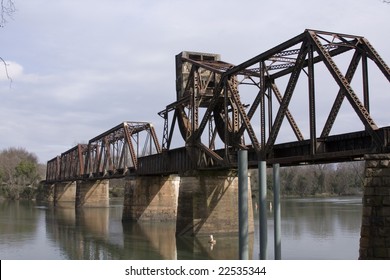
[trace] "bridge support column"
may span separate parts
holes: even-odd
[[[179,191],[180,177],[176,175],[171,175],[169,176],[148,176],[132,178],[128,180],[125,186],[125,194],[122,220],[144,221],[148,221],[152,220],[157,221],[175,221],[177,215],[178,195]]]
[[[78,181],[76,191],[76,207],[109,207],[109,180],[98,180],[96,181]]]
[[[176,227],[176,235],[206,235],[222,233],[239,233],[238,188],[238,180],[237,173],[232,171],[200,171],[195,175],[187,176],[183,175],[181,179],[178,203],[178,209]],[[248,185],[248,232],[254,233],[253,217],[253,213],[251,197],[250,182]]]
[[[55,183],[54,186],[54,192],[53,197],[54,205],[56,205],[61,202],[74,202],[76,198],[76,183],[77,182],[74,181],[70,182],[65,182]]]
[[[37,200],[42,201],[50,202],[54,202],[55,201],[54,196],[55,188],[56,184],[53,183],[47,184],[48,183],[44,184],[44,188],[42,193],[41,193],[37,196]]]
[[[365,155],[365,177],[364,186],[363,209],[359,255],[359,259],[390,259],[390,154],[378,154],[374,155]]]

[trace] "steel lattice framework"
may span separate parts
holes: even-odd
[[[138,165],[138,158],[162,152],[161,151],[154,128],[150,123],[142,122],[123,122],[115,127],[93,138],[86,144],[79,144],[51,160],[47,164],[47,173],[46,180],[51,182],[58,181],[62,181],[110,178],[121,177],[136,172]]]
[[[232,164],[232,157],[238,149],[254,149],[258,159],[266,160],[273,159],[275,145],[283,120],[287,119],[297,142],[310,140],[310,153],[313,157],[324,150],[322,143],[329,137],[342,103],[346,101],[350,104],[371,138],[373,147],[378,151],[388,144],[378,132],[379,128],[370,114],[370,102],[368,60],[372,61],[389,82],[390,80],[390,70],[381,57],[364,37],[351,35],[311,30],[305,30],[303,33],[238,65],[221,61],[219,55],[203,53],[183,52],[176,56],[177,78],[177,101],[169,105],[159,113],[165,120],[163,139],[163,150],[169,150],[176,121],[188,152],[200,167]],[[316,106],[317,93],[316,89],[315,68],[322,64],[338,86],[336,96],[320,135],[317,135]],[[298,91],[306,91],[308,98],[308,108],[303,108],[309,117],[309,137],[305,138],[289,108],[290,102],[296,90],[299,79],[305,79],[306,88]],[[254,87],[256,91],[247,105],[243,103],[240,88],[245,85]],[[335,58],[347,53],[349,61],[348,68],[344,74],[337,64]],[[362,82],[357,89],[353,87],[351,82],[358,68],[362,71]],[[252,122],[256,112],[260,115],[260,128],[256,130]],[[224,153],[217,153],[215,149],[218,140],[223,143]],[[169,128],[169,112],[173,112],[172,122]],[[356,90],[362,92],[363,98],[359,98]]]
[[[390,69],[366,38],[359,36],[305,29],[303,33],[240,64],[236,65],[222,61],[219,54],[183,52],[176,56],[176,100],[158,113],[165,121],[161,149],[151,123],[137,122],[125,122],[90,140],[88,144],[80,144],[48,162],[46,182],[122,177],[131,174],[141,175],[177,173],[195,169],[222,168],[234,168],[237,163],[236,157],[238,149],[248,149],[250,164],[255,165],[260,159],[271,163],[278,162],[284,165],[354,160],[368,153],[390,152],[390,127],[380,127],[371,115],[370,105],[374,96],[390,94],[384,90],[390,80]],[[346,131],[335,134],[333,128],[343,104],[349,105],[363,129],[350,132]],[[305,127],[298,123],[292,102],[294,96],[306,99],[300,106],[299,113],[305,113]],[[322,118],[326,116],[323,122],[318,121],[318,109],[325,106],[315,104],[324,98],[329,100],[329,110],[321,113]],[[171,148],[176,129],[184,141],[184,147]],[[378,89],[371,86],[372,77],[381,76],[386,84]],[[286,133],[280,129],[287,126],[293,140],[276,142]],[[328,88],[328,83],[320,83],[325,73],[333,86]],[[284,119],[288,122],[282,126]]]

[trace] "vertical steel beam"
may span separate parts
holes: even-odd
[[[229,147],[229,130],[228,111],[228,103],[229,89],[228,84],[227,82],[224,86],[224,92],[223,90],[224,96],[224,116],[225,120],[224,125],[225,123],[224,130],[224,141],[225,153],[224,155],[225,159],[229,159],[228,153]]]
[[[260,78],[260,100],[261,98],[260,111],[261,137],[260,141],[261,149],[264,153],[264,149],[266,142],[266,134],[265,125],[266,127],[265,106],[265,66],[263,61],[262,60],[259,64]]]
[[[266,192],[267,194],[266,165],[266,161],[259,161],[258,165],[259,181],[259,223],[260,245],[260,260],[267,260],[267,244],[268,240],[267,231],[268,230],[267,225],[267,199]]]
[[[281,164],[277,163],[273,165],[273,175],[274,207],[274,248],[275,260],[281,260],[281,215],[280,194],[280,165]]]
[[[316,123],[315,100],[315,85],[314,74],[313,51],[313,46],[311,45],[309,46],[308,57],[308,79],[309,101],[309,112],[310,134],[310,153],[315,156],[317,148],[316,129]]]
[[[268,136],[272,128],[273,118],[273,114],[272,97],[272,87],[270,86],[268,86]]]
[[[197,100],[199,96],[200,84],[201,77],[200,76],[198,67],[196,67],[194,72],[193,83],[193,92],[191,98],[192,115],[191,118],[192,126],[191,137],[193,133],[194,134],[198,127],[198,107]]]
[[[248,161],[247,150],[238,150],[238,172],[239,204],[239,256],[240,260],[249,260],[249,250],[248,227]]]

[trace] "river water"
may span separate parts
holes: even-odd
[[[121,223],[122,207],[122,200],[112,200],[109,208],[86,208],[75,211],[73,204],[64,204],[54,208],[49,205],[18,201],[0,201],[0,259],[9,260],[94,259],[112,259],[116,260],[135,259],[139,260],[212,259],[237,259],[239,255],[238,250],[238,236],[214,236],[218,243],[211,247],[208,243],[208,237],[191,238],[187,237],[175,237],[175,223]],[[361,197],[339,197],[335,198],[317,198],[283,199],[281,204],[282,214],[282,259],[315,260],[337,259],[352,260],[358,259],[362,208]],[[258,259],[259,253],[258,216],[255,212],[255,233],[250,235],[250,259]],[[269,208],[268,219],[268,259],[274,259],[273,242],[273,213]]]

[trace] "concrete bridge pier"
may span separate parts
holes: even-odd
[[[54,191],[53,197],[54,206],[55,205],[62,202],[73,202],[75,201],[76,193],[76,182],[74,181],[71,181],[67,182],[63,182],[55,183],[54,186],[53,193]]]
[[[109,180],[105,179],[106,180],[86,181],[77,181],[76,187],[76,191],[75,195],[76,201],[75,203],[76,207],[109,207]]]
[[[175,221],[177,216],[178,192],[179,194],[180,177],[176,175],[171,175],[167,176],[141,176],[133,178],[127,180],[125,186],[124,205],[122,217],[122,221]]]
[[[238,188],[238,179],[236,171],[198,171],[196,174],[187,176],[185,175],[181,176],[180,188],[179,192],[176,228],[176,235],[188,235],[193,236],[202,235],[235,233],[239,233]],[[251,196],[250,183],[248,177],[248,195],[249,199],[248,204],[248,233],[254,233],[253,214]]]
[[[176,235],[185,235],[189,236],[217,234],[239,233],[238,188],[238,179],[236,171],[198,171],[190,175],[150,176],[140,176],[128,180],[125,187],[125,194],[122,221],[171,221],[176,223]],[[253,234],[254,228],[250,184],[248,184],[248,232]]]
[[[359,259],[390,259],[390,154],[377,154],[373,155],[365,155],[365,178],[364,185],[363,208],[360,244]]]

